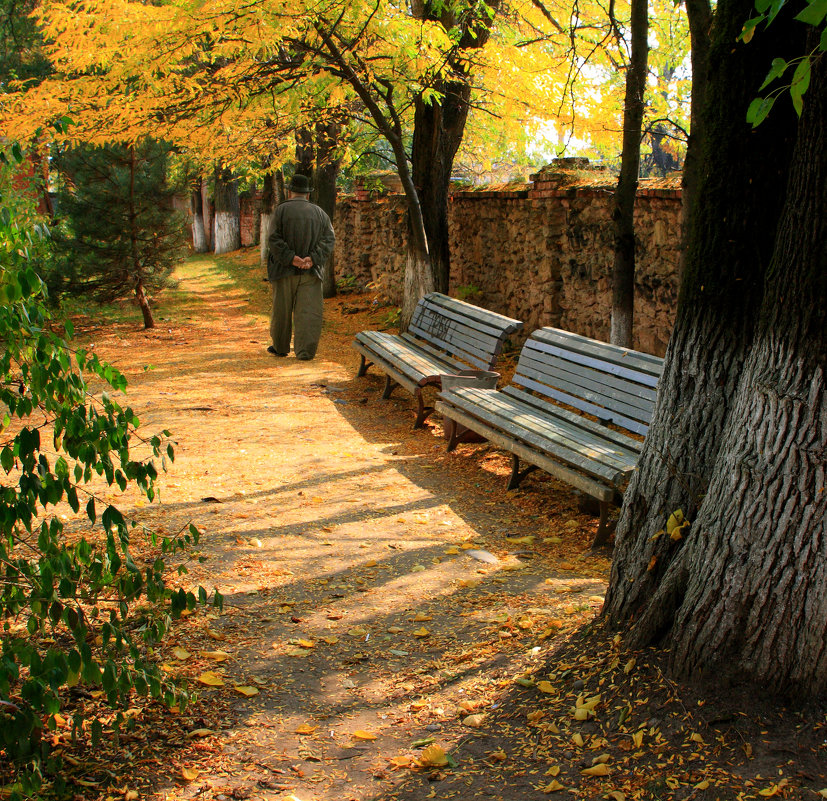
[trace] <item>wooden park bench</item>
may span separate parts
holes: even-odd
[[[439,293],[434,292],[423,297],[417,304],[408,331],[399,335],[376,331],[364,331],[357,334],[353,345],[362,357],[357,375],[362,377],[373,363],[387,375],[382,399],[388,399],[395,385],[402,386],[414,395],[418,404],[415,428],[421,427],[433,408],[425,406],[423,391],[424,386],[441,387],[441,375],[471,369],[490,371],[495,364],[507,337],[523,327],[521,322]]]
[[[438,396],[436,408],[444,417],[449,452],[461,441],[480,441],[480,437],[512,453],[512,470],[507,488],[514,489],[528,472],[538,467],[599,501],[600,521],[593,547],[605,544],[611,532],[608,516],[610,503],[618,503],[624,487],[637,462],[654,407],[663,360],[658,357],[604,343],[548,326],[534,332],[524,345],[511,384],[498,391],[467,386],[443,390]],[[520,458],[529,464],[521,473]]]

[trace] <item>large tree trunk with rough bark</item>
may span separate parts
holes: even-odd
[[[631,0],[631,54],[626,73],[621,164],[619,180],[615,191],[612,216],[614,239],[614,257],[612,275],[613,295],[610,338],[611,343],[624,347],[632,347],[634,310],[635,246],[634,209],[639,177],[641,140],[648,58],[648,0]]]
[[[238,193],[238,183],[231,170],[225,169],[216,169],[215,178],[215,230],[214,253],[221,254],[241,249],[240,214],[240,205]]]
[[[800,124],[782,103],[755,132],[744,124],[745,111],[772,59],[802,55],[804,26],[782,13],[760,42],[733,44],[753,4],[747,0],[730,0],[717,6],[705,116],[707,145],[704,171],[690,235],[678,320],[671,342],[655,415],[638,470],[626,494],[617,534],[617,549],[604,613],[611,624],[628,628],[628,643],[634,647],[658,643],[668,646],[673,672],[680,676],[748,679],[777,691],[827,692],[827,495],[825,491],[827,326],[827,265],[824,248],[827,199],[827,155],[823,121],[827,113],[824,63],[814,74]],[[690,525],[672,537],[662,532],[669,514],[681,508]]]
[[[210,196],[209,181],[202,177],[201,187],[202,209],[204,220],[204,229],[208,252],[212,250],[214,242],[214,204]]]

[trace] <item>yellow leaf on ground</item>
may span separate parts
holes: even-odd
[[[574,733],[571,738],[573,743],[581,748],[584,744],[583,736],[579,733]]]
[[[297,645],[303,648],[309,649],[315,647],[315,642],[310,640],[304,639],[299,639],[295,641]]]
[[[540,787],[541,792],[546,793],[551,793],[558,792],[566,788],[556,779],[548,784]]]
[[[364,637],[368,633],[366,628],[358,626],[351,629],[347,632],[349,636],[356,637]]]
[[[420,711],[428,706],[428,702],[423,699],[419,699],[411,702],[410,705],[410,709],[414,711]]]
[[[387,629],[388,633],[394,634],[401,633],[404,629],[398,626],[391,626]]]
[[[535,539],[535,535],[525,535],[527,536],[513,537],[507,537],[505,538],[507,542],[515,544],[529,544],[533,543]]]
[[[708,789],[711,784],[709,780],[705,779],[700,782],[694,786],[694,789],[703,790]]]
[[[200,728],[189,732],[187,736],[191,738],[199,737],[204,737],[212,735],[216,733],[216,731],[208,728]]]
[[[214,661],[221,662],[228,660],[231,656],[230,654],[224,651],[220,650],[216,650],[212,651],[203,651],[199,653],[202,658],[210,659]]]
[[[240,686],[234,686],[234,690],[242,695],[246,697],[251,697],[255,696],[259,694],[259,690],[255,687],[247,685],[242,685]]]
[[[306,723],[299,726],[294,732],[301,735],[308,735],[314,733],[318,727]]]
[[[549,776],[555,777],[559,775],[560,771],[560,765],[553,765],[546,771],[546,775],[551,775]]]
[[[423,622],[432,620],[433,618],[432,616],[419,612],[421,613],[417,613],[413,619],[413,622]]]
[[[188,781],[193,781],[199,777],[200,773],[199,769],[192,768],[182,767],[181,774],[184,779]]]
[[[636,748],[642,747],[643,740],[644,734],[643,730],[639,730],[632,735],[632,739],[634,744]]]
[[[421,638],[429,636],[430,632],[427,628],[421,626],[421,628],[413,632],[413,636]]]
[[[448,765],[448,758],[446,753],[442,747],[434,743],[426,747],[421,753],[418,760],[418,764],[423,767],[438,767]]]
[[[208,628],[206,631],[207,635],[212,639],[219,641],[222,641],[226,639],[226,635],[222,632],[217,631]]]
[[[594,776],[608,776],[611,772],[610,768],[607,765],[600,763],[591,767],[581,770],[581,775]]]
[[[198,676],[197,680],[198,682],[207,686],[217,687],[224,686],[224,681],[221,676],[211,671],[207,671]]]
[[[443,552],[447,555],[455,555],[459,554],[459,550],[456,546],[452,546],[448,548]]]
[[[608,793],[608,797],[614,801],[625,801],[625,794],[620,791],[612,791]]]
[[[536,688],[542,692],[547,694],[551,694],[555,693],[554,686],[548,680],[544,680],[536,683]]]
[[[544,717],[545,713],[541,710],[530,712],[527,715],[527,719],[530,725],[536,723]]]
[[[404,768],[413,766],[415,763],[415,757],[408,755],[393,756],[389,761],[394,768]]]
[[[185,649],[181,647],[174,647],[172,650],[172,654],[174,658],[180,661],[183,661],[189,658],[191,654]]]
[[[507,760],[507,755],[505,751],[501,748],[489,754],[489,758],[497,762],[501,762]]]
[[[357,730],[352,733],[352,738],[365,741],[372,741],[377,739],[377,735],[374,734],[365,730]]]
[[[334,635],[332,636],[324,636],[320,638],[324,642],[331,645],[339,643],[339,638]]]
[[[482,726],[484,722],[485,718],[485,714],[473,714],[465,717],[462,721],[463,725],[473,728],[478,728]]]

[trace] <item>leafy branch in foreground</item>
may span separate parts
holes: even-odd
[[[135,693],[181,707],[188,702],[187,691],[166,679],[153,659],[153,649],[182,611],[209,602],[203,587],[194,592],[173,588],[167,580],[176,562],[200,535],[194,525],[172,537],[148,536],[138,558],[130,546],[137,526],[95,493],[95,487],[134,487],[151,502],[155,497],[158,463],[174,457],[168,431],[145,440],[135,434],[139,421],[132,408],[124,408],[106,391],[93,395],[88,380],[122,392],[127,384],[122,373],[84,350],[72,351],[66,340],[74,333],[67,322],[64,335],[56,333],[45,304],[45,288],[34,267],[50,256],[46,229],[37,225],[20,186],[20,150],[7,154],[0,182],[0,515],[0,621],[2,628],[0,671],[0,745],[16,775],[12,797],[36,792],[60,768],[42,731],[53,728],[68,693],[78,686],[91,688],[116,709],[133,703]],[[78,531],[65,529],[60,511],[65,503],[77,514],[83,506],[89,525]],[[104,729],[100,721],[85,721],[95,741]],[[86,730],[81,713],[72,719],[74,737]],[[111,723],[116,734],[126,718],[119,712]],[[145,445],[149,455],[138,458],[134,452]],[[220,606],[222,599],[216,591],[212,602]],[[179,564],[175,576],[187,571]]]

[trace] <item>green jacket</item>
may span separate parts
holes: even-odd
[[[334,249],[335,237],[331,222],[327,214],[319,207],[303,198],[291,198],[277,206],[271,225],[269,239],[268,280],[272,282],[287,276],[304,274],[306,271],[293,266],[292,261],[296,255],[303,258],[309,256],[314,263],[310,271],[322,281],[324,265]]]

